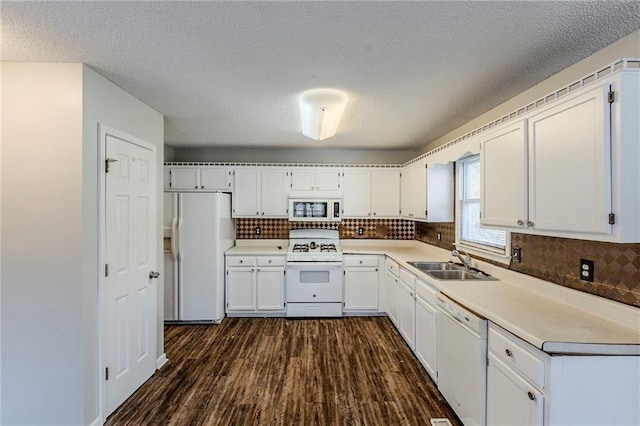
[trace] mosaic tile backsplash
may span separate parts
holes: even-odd
[[[286,219],[278,219],[246,218],[236,220],[236,239],[289,239],[289,229],[309,228],[314,229],[330,229],[339,230],[340,238],[357,239],[379,239],[402,240],[413,240],[415,232],[414,221],[399,219],[345,219],[340,222],[290,222]],[[362,235],[358,235],[358,228],[362,228]],[[259,226],[260,234],[255,233]]]
[[[511,262],[510,269],[516,271],[568,287],[634,306],[640,306],[640,244],[620,244],[511,233],[512,247],[520,247],[522,251],[522,263]],[[594,260],[594,282],[583,281],[579,279],[579,265],[580,259]]]
[[[640,244],[620,244],[511,233],[512,247],[520,247],[522,251],[522,263],[511,263],[509,269],[564,286],[630,305],[640,307]],[[423,223],[400,219],[346,219],[341,222],[290,222],[286,219],[237,219],[236,224],[236,239],[288,239],[288,230],[298,228],[339,229],[341,238],[409,240],[415,239],[448,250],[452,250],[455,239],[455,223]],[[580,281],[579,276],[579,259],[594,260],[594,282]],[[358,227],[363,227],[364,235],[358,235]],[[255,233],[256,226],[261,228],[260,236]]]

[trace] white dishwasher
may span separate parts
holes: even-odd
[[[475,315],[445,296],[440,294],[437,301],[437,332],[438,388],[461,420],[464,425],[485,425],[486,419],[487,320]]]

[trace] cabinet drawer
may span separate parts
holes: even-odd
[[[437,302],[436,302],[439,291],[419,278],[415,280],[416,286],[415,290],[417,295],[423,300],[427,302],[431,305],[435,307]]]
[[[394,276],[399,277],[400,271],[399,265],[394,261],[389,258],[386,258],[385,263],[385,269],[391,272]]]
[[[258,257],[257,258],[257,265],[260,266],[284,266],[286,260],[284,256],[260,256]]]
[[[226,262],[228,267],[239,266],[256,266],[256,258],[249,256],[227,256]]]
[[[365,267],[378,267],[379,265],[377,256],[344,256],[344,266],[349,267],[356,267],[360,266]]]
[[[404,269],[400,268],[400,279],[402,282],[413,290],[415,290],[415,284],[416,276],[409,272]]]
[[[518,338],[513,336],[491,324],[489,331],[488,342],[489,350],[508,365],[528,379],[533,384],[544,390],[545,368],[545,361],[541,358],[522,345],[526,342],[518,342]]]

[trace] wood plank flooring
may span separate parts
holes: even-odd
[[[165,350],[170,362],[151,378],[115,412],[107,420],[107,426],[126,425],[376,425],[382,424],[428,425],[431,417],[448,417],[454,426],[460,424],[434,384],[386,317],[349,317],[338,319],[289,320],[282,318],[249,319],[245,318],[226,318],[220,326],[165,326]]]

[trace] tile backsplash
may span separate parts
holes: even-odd
[[[511,263],[509,269],[564,286],[634,306],[640,306],[640,244],[620,244],[511,233],[512,247],[520,247],[522,251],[522,263]],[[257,219],[237,219],[236,224],[236,239],[288,239],[289,230],[297,228],[315,228],[339,230],[341,238],[408,240],[414,239],[452,251],[455,238],[455,222],[435,223],[424,223],[400,219],[346,219],[341,222],[290,222],[286,219]],[[580,281],[579,276],[579,264],[581,258],[594,261],[594,282]],[[255,234],[255,227],[260,227],[260,235]],[[358,228],[362,228],[363,234],[358,236]]]
[[[511,233],[512,247],[520,247],[522,251],[522,263],[511,262],[510,269],[575,289],[634,306],[640,306],[640,244],[621,244]],[[580,259],[594,260],[594,282],[583,281],[579,279],[580,269]]]
[[[291,222],[286,219],[245,218],[236,220],[236,238],[241,239],[288,239],[290,229],[310,228],[315,229],[330,229],[339,230],[341,238],[408,240],[414,240],[415,226],[413,221],[401,219],[345,219],[340,222]],[[259,226],[260,234],[255,232]],[[357,233],[361,227],[362,234]]]

